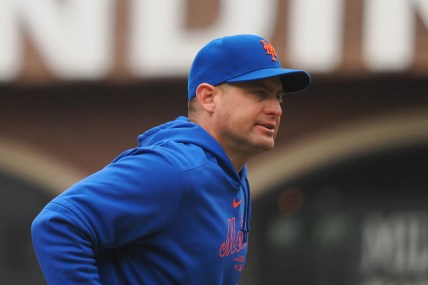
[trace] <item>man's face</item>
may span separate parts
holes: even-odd
[[[223,84],[217,87],[220,91],[221,95],[216,97],[216,110],[214,114],[215,117],[217,138],[225,150],[230,153],[241,154],[248,157],[251,157],[264,151],[272,149],[274,145],[274,140],[278,130],[282,113],[281,103],[283,91],[281,82],[279,78],[271,78],[261,80],[245,82]]]

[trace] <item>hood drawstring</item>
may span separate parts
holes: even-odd
[[[245,183],[246,181],[246,187],[243,187],[244,201],[245,205],[244,206],[244,211],[243,224],[241,230],[243,233],[243,242],[246,243],[248,242],[248,235],[250,230],[251,230],[250,226],[251,214],[251,205],[250,192],[248,180],[246,178]]]

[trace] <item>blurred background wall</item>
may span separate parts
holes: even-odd
[[[0,0],[0,281],[5,284],[45,284],[33,253],[29,231],[32,219],[51,198],[85,176],[98,170],[124,150],[135,146],[137,136],[152,126],[187,113],[187,73],[194,55],[205,43],[214,38],[237,33],[254,33],[268,38],[275,47],[283,66],[307,70],[312,76],[312,87],[304,93],[291,94],[285,98],[282,126],[274,151],[251,160],[249,166],[254,203],[250,256],[242,284],[428,284],[427,176],[428,118],[428,0],[233,0],[155,0],[32,0]]]

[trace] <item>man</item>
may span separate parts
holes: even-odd
[[[310,77],[305,71],[281,69],[275,50],[267,40],[255,35],[237,35],[214,40],[200,50],[191,67],[188,82],[189,115],[154,128],[139,136],[139,146],[125,152],[103,169],[79,182],[51,201],[33,222],[32,233],[35,250],[48,284],[236,284],[243,271],[247,250],[251,211],[250,196],[245,164],[251,157],[273,148],[282,113],[281,102],[283,93],[304,90],[310,85]]]

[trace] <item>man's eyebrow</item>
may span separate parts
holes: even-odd
[[[281,89],[275,90],[275,88],[270,86],[270,85],[263,82],[257,81],[248,81],[246,82],[239,82],[229,83],[229,84],[242,88],[249,88],[253,89],[258,88],[266,90],[275,92],[276,95],[281,95],[285,93],[283,90],[282,86],[281,85]]]
[[[249,88],[259,88],[266,89],[270,91],[272,91],[279,95],[279,94],[283,94],[284,92],[282,88],[277,90],[273,87],[268,84],[261,82],[244,82],[247,83]]]
[[[247,82],[242,82],[232,83],[235,85],[244,88],[256,88],[269,89],[273,89],[269,87],[269,85],[262,82],[259,82],[249,81]]]

